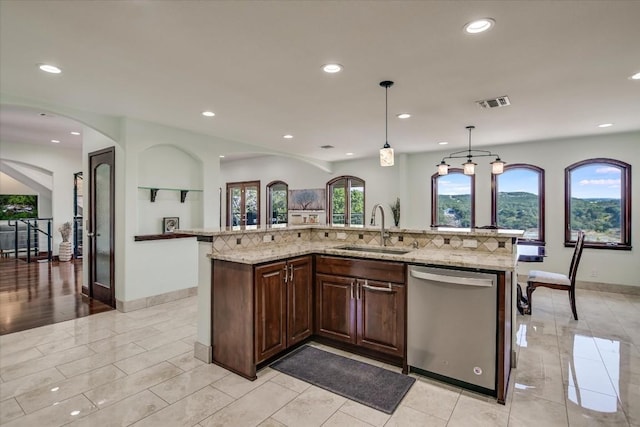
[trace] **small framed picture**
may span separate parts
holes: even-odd
[[[163,220],[163,233],[171,233],[175,231],[177,229],[179,229],[179,218],[177,217],[164,217]]]

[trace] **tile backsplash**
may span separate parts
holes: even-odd
[[[312,226],[303,228],[277,228],[269,229],[226,231],[213,234],[212,248],[214,252],[254,248],[264,246],[317,242],[336,242],[355,245],[380,245],[380,231],[376,229],[362,228],[324,227]],[[387,246],[396,247],[414,247],[430,249],[439,249],[508,254],[512,254],[515,247],[516,238],[484,231],[478,233],[471,231],[462,231],[458,233],[449,229],[444,233],[437,230],[417,230],[391,229],[386,240]]]

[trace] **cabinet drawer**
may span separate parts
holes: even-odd
[[[406,269],[404,263],[398,262],[346,258],[323,255],[316,255],[316,272],[327,274],[353,277],[361,279],[377,280],[382,282],[405,283],[405,273]]]

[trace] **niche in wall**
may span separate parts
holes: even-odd
[[[149,148],[140,153],[138,160],[137,195],[137,229],[136,234],[161,234],[163,230],[163,217],[179,217],[181,229],[203,228],[203,166],[202,161],[183,150],[173,145],[158,145]]]

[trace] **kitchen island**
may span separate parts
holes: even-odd
[[[311,338],[351,351],[401,366],[407,373],[407,265],[420,265],[472,271],[490,272],[496,276],[496,333],[497,337],[495,395],[498,401],[504,402],[512,361],[513,332],[512,328],[516,257],[516,240],[522,233],[518,231],[440,229],[426,230],[391,229],[384,246],[380,244],[380,231],[373,228],[341,228],[308,226],[282,229],[238,230],[193,233],[211,236],[211,288],[199,296],[199,331],[195,357],[220,365],[249,379],[255,379],[257,369]],[[210,343],[203,342],[201,329],[210,331]],[[200,324],[209,320],[209,328]]]

